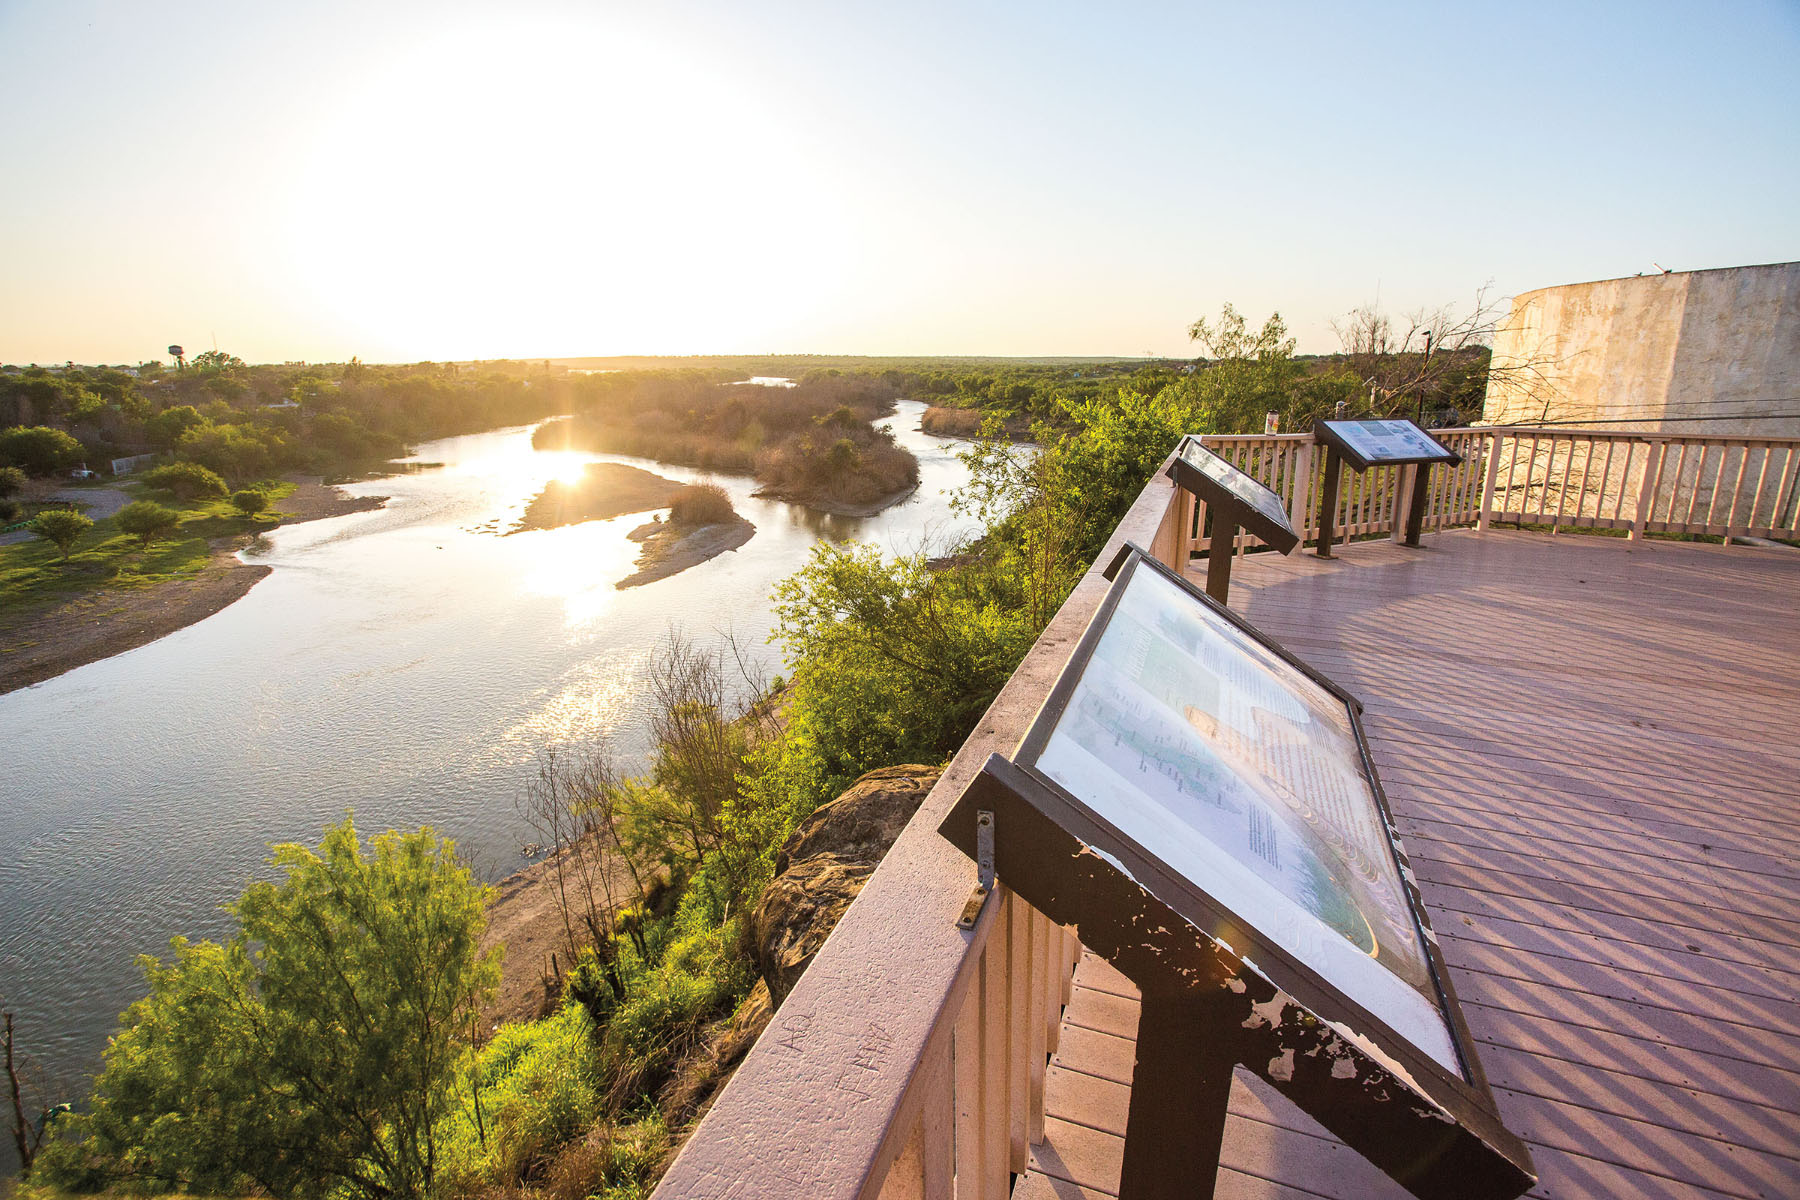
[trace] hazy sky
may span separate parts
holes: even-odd
[[[1800,258],[1800,3],[1218,4],[493,3],[0,3],[0,361],[142,361],[172,342],[264,361],[400,360],[633,353],[1191,354],[1185,327],[1228,301],[1258,320],[1279,308],[1307,351],[1335,350],[1330,320],[1369,300],[1398,311],[1564,282]]]

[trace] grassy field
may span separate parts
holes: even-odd
[[[181,502],[132,482],[117,486],[132,499],[153,499],[181,513],[181,523],[169,536],[144,548],[137,537],[120,531],[112,518],[100,519],[75,545],[66,564],[55,546],[37,537],[0,546],[0,628],[15,628],[35,614],[71,598],[101,590],[132,590],[169,580],[197,575],[212,557],[215,542],[273,527],[280,518],[271,512],[246,519],[226,499]],[[277,483],[266,489],[275,503],[295,490],[292,483]]]

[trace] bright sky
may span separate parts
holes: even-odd
[[[1551,285],[1634,273],[1800,260],[1800,3],[1433,4],[829,3],[186,3],[0,0],[0,362],[138,362],[179,341],[191,354],[214,345],[252,361],[383,361],[640,353],[1192,354],[1185,327],[1229,301],[1256,320],[1279,308],[1307,352],[1336,350],[1330,320],[1376,298],[1392,312]]]

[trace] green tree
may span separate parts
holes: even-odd
[[[207,420],[193,405],[177,405],[164,410],[147,419],[145,423],[146,434],[154,444],[165,450],[172,448],[188,430],[205,425]]]
[[[141,478],[148,486],[167,492],[184,502],[198,498],[224,498],[228,493],[228,488],[220,476],[201,464],[183,461],[159,466],[143,473]]]
[[[7,499],[17,494],[25,487],[27,480],[26,474],[16,466],[0,467],[0,499]]]
[[[47,475],[69,467],[80,461],[84,453],[81,443],[65,431],[47,426],[19,427],[0,433],[0,464],[18,467],[30,474]]]
[[[224,945],[174,940],[172,961],[141,960],[151,992],[126,1011],[95,1085],[91,1112],[58,1124],[64,1134],[39,1152],[37,1177],[59,1187],[89,1189],[121,1184],[227,1195],[256,1190],[281,1198],[363,1197],[384,1200],[428,1196],[438,1178],[444,1140],[470,1067],[471,1016],[498,980],[497,952],[478,950],[488,892],[429,830],[378,836],[365,854],[349,818],[326,832],[317,852],[296,844],[275,845],[271,862],[285,878],[252,884],[232,909],[239,929]]]
[[[28,528],[32,533],[56,546],[61,554],[61,561],[66,562],[74,545],[95,523],[83,514],[70,509],[51,509],[40,513],[32,520]]]
[[[233,493],[230,497],[231,504],[245,517],[250,517],[263,512],[269,507],[269,498],[265,493],[252,489],[245,489]]]
[[[120,530],[138,537],[146,550],[153,541],[166,535],[177,527],[180,521],[180,513],[153,501],[141,500],[126,505],[116,514],[115,521]]]
[[[183,456],[206,466],[225,477],[239,479],[261,477],[272,466],[274,453],[281,445],[281,435],[274,430],[246,424],[226,423],[193,428],[181,436],[177,449]]]
[[[247,365],[238,357],[215,349],[203,352],[194,358],[191,365],[196,372],[203,373],[232,372],[242,369]]]
[[[1204,369],[1173,387],[1190,413],[1190,432],[1261,432],[1266,412],[1286,412],[1304,368],[1292,359],[1295,344],[1278,312],[1271,315],[1259,330],[1251,333],[1244,318],[1226,303],[1216,325],[1202,318],[1190,327],[1190,337],[1201,344],[1210,359]]]

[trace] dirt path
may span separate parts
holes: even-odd
[[[117,488],[103,487],[99,488],[62,488],[43,494],[41,500],[74,504],[92,519],[98,521],[115,515],[131,499],[127,494]],[[27,529],[0,535],[0,545],[26,541],[36,536]]]
[[[73,669],[149,643],[203,619],[238,600],[271,571],[268,566],[243,564],[234,557],[246,539],[233,538],[214,543],[211,559],[196,577],[166,581],[142,589],[97,589],[31,615],[0,623],[0,694],[42,682]],[[381,507],[385,497],[352,497],[315,479],[303,479],[294,493],[280,501],[281,525]],[[114,489],[81,489],[74,494],[86,499]]]

